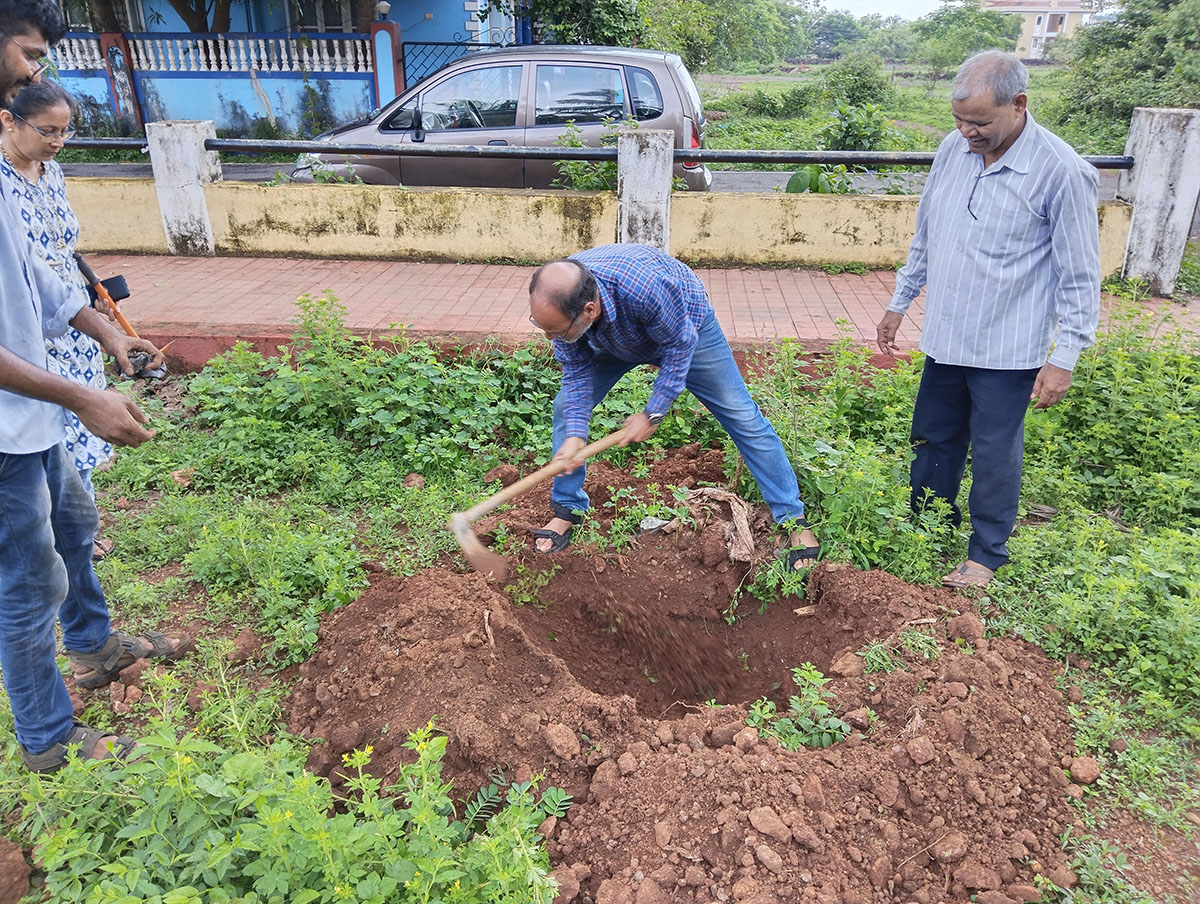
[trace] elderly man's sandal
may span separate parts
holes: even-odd
[[[582,522],[582,516],[555,503],[552,507],[554,517],[570,522],[571,526],[561,533],[548,528],[540,528],[532,531],[532,535],[535,540],[535,552],[542,554],[550,554],[564,550],[569,546],[574,527]],[[536,539],[551,539],[551,547],[547,550],[537,549]]]
[[[994,571],[976,563],[965,561],[957,565],[955,569],[943,578],[942,585],[949,589],[963,589],[971,587],[984,587],[988,585],[994,576]]]
[[[821,547],[819,543],[815,546],[797,547],[787,549],[787,565],[789,570],[796,570],[798,564],[811,564],[808,560],[814,562],[819,558],[821,551]]]
[[[26,767],[37,773],[51,773],[57,771],[67,764],[70,745],[79,745],[79,757],[84,760],[96,760],[109,759],[126,760],[137,746],[133,739],[92,728],[76,720],[73,729],[64,742],[56,744],[44,752],[37,754],[30,754],[21,747],[21,758]],[[102,757],[95,757],[95,745],[107,736],[111,738]]]
[[[196,642],[189,636],[180,634],[178,646],[173,646],[167,636],[159,632],[147,631],[136,637],[117,631],[111,634],[103,647],[94,653],[66,650],[77,684],[90,690],[111,684],[123,669],[140,659],[176,660],[194,648]],[[150,644],[150,650],[142,652],[145,644]]]

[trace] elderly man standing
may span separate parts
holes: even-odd
[[[895,354],[897,330],[912,300],[926,286],[925,323],[919,348],[927,354],[911,426],[916,455],[910,472],[914,510],[936,497],[949,502],[955,525],[962,520],[956,501],[970,447],[973,463],[969,508],[972,528],[968,557],[943,578],[947,587],[985,586],[1008,558],[1006,543],[1014,526],[1020,495],[1025,413],[1032,397],[1035,409],[1051,407],[1067,394],[1077,357],[1091,344],[1099,315],[1099,262],[1096,172],[1070,146],[1035,122],[1027,110],[1027,71],[1017,57],[989,50],[964,61],[954,81],[951,105],[957,128],[940,145],[918,208],[916,231],[905,266],[897,274],[894,296],[877,328],[877,342],[884,354]]]
[[[819,555],[820,546],[806,523],[796,476],[776,432],[750,396],[700,280],[685,264],[648,245],[613,244],[579,252],[570,258],[545,264],[534,273],[530,285],[530,321],[553,341],[555,354],[563,369],[562,386],[553,407],[553,458],[571,469],[554,480],[551,497],[554,518],[544,528],[534,531],[537,551],[547,553],[564,549],[590,500],[584,490],[585,466],[576,456],[586,443],[591,412],[625,373],[642,363],[660,366],[646,410],[626,419],[624,445],[647,440],[685,387],[693,393],[729,433],[771,509],[774,521],[791,529],[789,566],[798,569]]]
[[[153,344],[118,333],[40,259],[10,206],[0,200],[0,663],[24,763],[36,771],[53,771],[66,761],[68,745],[79,745],[82,757],[122,756],[134,747],[130,739],[94,730],[74,720],[72,704],[56,661],[55,622],[61,618],[66,647],[80,683],[93,688],[112,681],[121,667],[148,655],[172,657],[184,649],[186,638],[171,640],[158,634],[134,638],[111,630],[106,602],[92,567],[92,542],[98,523],[96,510],[63,446],[63,408],[73,410],[90,432],[116,444],[137,445],[154,435],[144,427],[145,415],[125,396],[82,386],[48,371],[45,338],[63,334],[69,323],[99,341],[126,373],[132,373],[128,356],[135,351],[148,352],[157,366],[163,359]],[[66,31],[55,0],[0,0],[0,105],[6,106],[23,86],[40,81],[50,45]]]

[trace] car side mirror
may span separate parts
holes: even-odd
[[[411,128],[413,133],[411,138],[415,142],[422,142],[425,137],[425,132],[422,126],[421,111],[417,109],[413,111]]]

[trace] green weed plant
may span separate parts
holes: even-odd
[[[458,820],[440,769],[447,741],[430,724],[412,733],[404,744],[412,756],[384,797],[380,781],[368,773],[371,747],[345,755],[340,771],[346,780],[347,795],[335,796],[327,781],[304,771],[302,750],[285,740],[257,749],[232,749],[183,732],[168,720],[160,720],[142,740],[143,756],[129,765],[86,764],[76,759],[54,777],[28,776],[19,791],[24,804],[22,831],[38,840],[37,854],[49,900],[157,904],[367,902],[551,902],[557,891],[536,828],[548,813],[565,811],[561,794],[539,801],[530,782],[512,786],[487,819]]]
[[[790,750],[796,750],[803,746],[825,748],[846,738],[850,732],[850,726],[834,713],[828,702],[835,695],[822,689],[829,680],[809,662],[792,670],[792,679],[799,692],[790,697],[787,710],[780,714],[775,703],[765,698],[752,702],[746,723],[758,730],[761,737],[775,738],[782,746]]]
[[[528,605],[540,611],[547,610],[551,602],[545,598],[544,591],[561,567],[556,565],[546,569],[538,569],[519,563],[515,567],[513,581],[503,589],[513,604],[517,606]]]
[[[611,511],[611,520],[606,544],[614,550],[619,551],[629,547],[641,533],[641,524],[647,517],[668,522],[677,519],[683,527],[694,527],[695,521],[690,510],[683,502],[688,489],[672,486],[662,488],[653,483],[646,485],[644,495],[631,487],[609,487],[611,497],[603,506]],[[670,503],[664,499],[665,494],[670,496]]]

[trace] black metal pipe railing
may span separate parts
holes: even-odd
[[[584,148],[452,145],[412,142],[401,145],[374,143],[350,143],[292,140],[209,139],[204,143],[207,150],[248,154],[282,153],[375,156],[498,158],[515,157],[526,159],[616,160],[616,147]],[[674,150],[674,158],[677,162],[795,164],[843,164],[849,166],[930,166],[935,158],[932,152],[897,152],[863,151],[715,149]],[[67,142],[68,148],[138,150],[147,148],[145,138],[80,138]],[[1121,155],[1084,155],[1082,159],[1099,169],[1129,170],[1134,166],[1134,157]]]
[[[111,150],[146,150],[148,144],[145,138],[112,138],[74,138],[64,143],[67,149]]]

